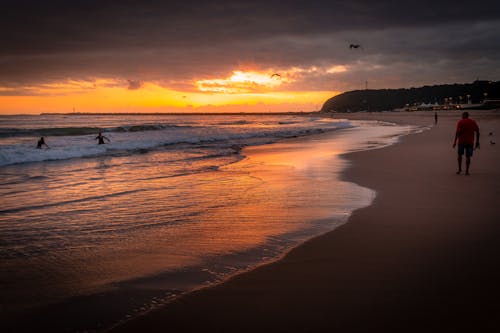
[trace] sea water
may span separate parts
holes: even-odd
[[[409,133],[411,128],[371,122],[355,122],[303,115],[41,115],[37,116],[0,116],[0,271],[1,315],[13,323],[28,322],[55,331],[69,331],[102,329],[165,303],[186,292],[221,281],[231,275],[276,259],[305,240],[341,225],[353,210],[368,205],[374,197],[373,191],[339,180],[339,173],[348,163],[339,156],[346,152],[380,147],[395,141],[398,135]],[[104,145],[97,145],[96,135],[101,130],[108,140]],[[50,148],[36,149],[36,142],[42,135]]]

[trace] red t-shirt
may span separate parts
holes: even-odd
[[[474,143],[474,133],[475,131],[479,132],[479,128],[476,122],[470,118],[466,118],[461,120],[457,123],[457,128],[456,130],[458,138],[458,144],[464,144],[473,145]]]

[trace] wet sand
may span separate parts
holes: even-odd
[[[353,153],[345,156],[352,165],[344,173],[344,178],[377,191],[377,196],[371,206],[355,211],[346,224],[329,233],[313,239],[294,249],[281,260],[234,277],[220,285],[191,293],[162,308],[130,321],[115,330],[121,332],[299,332],[310,331],[365,332],[375,330],[396,332],[449,331],[492,331],[498,329],[500,285],[500,226],[498,208],[500,193],[500,164],[499,143],[490,146],[489,140],[497,141],[500,134],[500,113],[471,112],[471,117],[479,121],[482,147],[473,157],[470,176],[456,175],[456,154],[452,148],[455,124],[461,114],[457,111],[440,113],[438,124],[428,131],[404,137],[397,144],[382,149]],[[432,112],[417,113],[335,114],[335,118],[374,119],[406,124],[431,125],[434,121]]]

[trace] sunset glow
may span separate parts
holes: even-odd
[[[117,4],[113,1],[89,2],[82,9],[78,3],[68,2],[67,7],[56,2],[28,1],[30,7],[17,0],[7,3],[0,33],[3,39],[0,55],[0,114],[55,112],[108,112],[258,112],[315,111],[328,99],[342,92],[364,89],[398,89],[440,84],[465,83],[475,79],[496,80],[500,73],[498,45],[500,22],[495,15],[495,6],[442,6],[438,1],[422,7],[418,2],[409,2],[403,6],[394,4],[369,6],[363,1],[343,6],[327,2],[313,5],[306,2],[302,5],[267,1],[263,3],[253,2],[223,1],[215,5],[210,2],[154,2]],[[448,15],[432,15],[448,10],[453,12]],[[400,8],[413,15],[400,15]]]
[[[282,84],[282,78],[280,74],[274,73],[262,73],[252,72],[234,71],[231,77],[224,79],[202,80],[197,81],[196,85],[199,90],[203,92],[224,93],[246,93],[268,91]]]
[[[498,156],[500,125],[500,1],[345,1],[219,0],[213,1],[105,0],[66,1],[2,0],[0,27],[0,310],[3,332],[275,332],[369,331],[375,327],[391,331],[413,330],[490,332],[497,326],[498,251]],[[468,133],[475,137],[474,157],[462,140]],[[455,129],[465,121],[482,129],[469,125],[470,133]]]
[[[30,113],[34,114],[50,112],[193,112],[281,112],[314,111],[319,109],[325,100],[340,92],[328,91],[289,90],[290,85],[298,82],[310,73],[331,73],[331,69],[303,68],[294,67],[283,71],[254,71],[234,70],[228,77],[193,80],[184,84],[193,88],[181,90],[167,87],[157,82],[147,82],[107,78],[98,78],[91,80],[70,80],[19,87],[0,87],[0,113],[5,114]],[[336,66],[338,72],[345,68],[341,66]]]

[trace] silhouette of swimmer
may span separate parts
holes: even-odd
[[[48,148],[51,148],[45,143],[44,138],[45,137],[42,137],[38,140],[37,145],[37,149],[42,149],[43,144],[44,145]]]
[[[104,139],[106,139],[109,143],[110,141],[106,136],[102,135],[102,133],[100,130],[98,134],[98,136],[94,139],[98,140],[98,144],[105,144]]]

